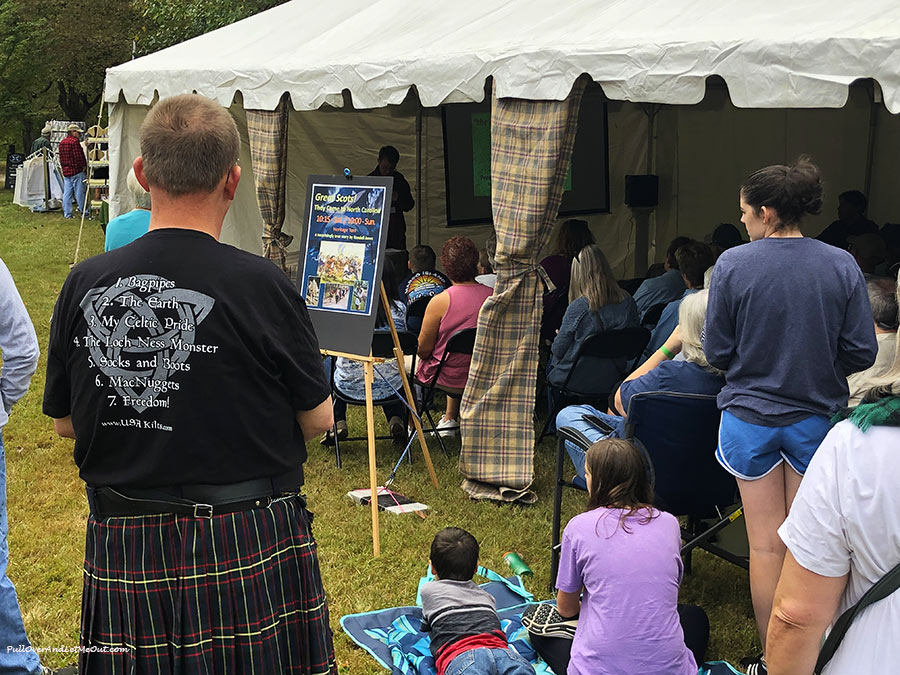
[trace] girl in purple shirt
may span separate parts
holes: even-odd
[[[709,631],[705,615],[698,607],[679,608],[677,600],[683,569],[680,553],[680,528],[675,516],[652,508],[652,492],[643,455],[631,442],[621,439],[606,439],[591,445],[585,460],[586,479],[589,495],[588,510],[569,521],[563,534],[560,564],[557,580],[557,611],[564,617],[579,616],[574,640],[531,636],[533,645],[556,672],[571,675],[631,675],[635,673],[653,673],[657,675],[696,675],[698,662],[686,644],[686,637],[702,659]],[[571,647],[567,668],[558,650]]]

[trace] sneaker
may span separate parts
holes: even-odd
[[[345,420],[338,420],[336,424],[338,440],[345,440],[348,436],[348,428]],[[320,437],[320,443],[325,446],[335,446],[334,431],[332,430],[328,430]]]
[[[390,419],[388,424],[391,437],[395,445],[405,445],[408,439],[406,425],[400,417],[395,416]]]
[[[58,669],[51,669],[45,666],[42,666],[41,675],[78,675],[78,667],[74,665],[73,666],[69,666]]]
[[[442,418],[436,426],[439,435],[443,438],[454,437],[458,435],[460,426],[458,421],[444,418]]]
[[[747,675],[767,675],[767,668],[764,656],[761,654],[756,657],[746,657],[740,660],[739,665],[744,668]]]
[[[553,604],[544,603],[530,606],[523,614],[522,623],[530,633],[547,637],[558,637],[570,639],[574,637],[577,626],[578,617],[565,618],[561,616]]]

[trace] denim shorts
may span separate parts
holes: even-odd
[[[728,472],[742,480],[754,480],[764,477],[784,461],[801,477],[806,471],[809,462],[830,428],[829,418],[823,415],[812,415],[794,424],[778,427],[768,427],[743,421],[724,409],[721,418],[716,458]]]

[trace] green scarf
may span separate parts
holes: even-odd
[[[847,419],[865,433],[871,426],[900,426],[900,396],[895,395],[883,398],[875,402],[861,404],[855,407],[842,410],[831,419],[834,423]]]

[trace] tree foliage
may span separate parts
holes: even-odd
[[[145,21],[137,37],[137,48],[139,55],[151,53],[225,26],[283,3],[287,0],[195,0],[188,2],[181,0],[139,0],[140,11]]]
[[[96,119],[96,106],[100,100],[106,70],[135,56],[141,56],[189,39],[283,3],[283,0],[0,0],[0,140],[24,144],[26,150],[46,119],[50,118],[80,120],[90,123]]]

